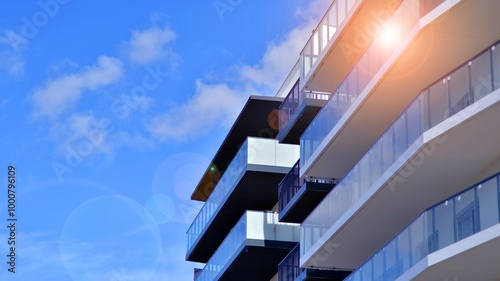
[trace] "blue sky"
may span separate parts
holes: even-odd
[[[5,226],[0,229],[0,280],[101,280],[105,281],[146,280],[192,280],[194,263],[184,262],[186,231],[201,205],[189,200],[189,196],[247,98],[251,94],[274,95],[296,60],[301,49],[330,2],[326,0],[224,0],[148,1],[43,0],[19,3],[10,1],[0,9],[0,166],[1,173],[0,218],[7,225],[7,171],[9,164],[16,167],[16,274],[8,272],[7,257],[9,232]]]

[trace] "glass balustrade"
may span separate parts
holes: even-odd
[[[241,247],[246,244],[246,240],[250,239],[266,241],[275,241],[298,242],[299,236],[299,225],[290,223],[280,223],[278,219],[278,214],[273,212],[246,211],[231,231],[205,266],[200,274],[195,280],[198,281],[211,281],[216,279],[228,266],[234,256]]]
[[[474,234],[500,223],[499,205],[500,199],[499,194],[500,190],[498,174],[428,209],[359,268],[344,280],[350,281],[373,280],[394,280],[402,275],[428,255]]]
[[[331,5],[308,41],[301,53],[301,78],[304,79],[309,73],[309,72],[321,53],[324,51],[327,45],[337,31],[339,26],[346,20],[346,16],[350,13],[355,3],[362,0],[335,0]]]
[[[423,141],[422,137],[424,132],[478,101],[500,87],[500,77],[497,72],[500,72],[500,64],[499,45],[495,44],[438,81],[422,91],[410,105],[396,120],[381,137],[314,210],[303,223],[301,227],[301,256],[310,249],[334,223],[338,221],[357,200],[397,161],[405,161],[408,156],[399,159],[412,145],[420,146]]]
[[[280,144],[274,139],[248,137],[242,145],[229,165],[191,225],[187,232],[187,247],[188,251],[193,248],[201,234],[203,233],[213,218],[237,185],[242,176],[246,171],[249,164],[256,165],[283,167],[291,167],[297,161],[298,155],[298,148],[296,145]]]
[[[302,104],[307,99],[324,100],[328,100],[331,95],[330,93],[318,92],[302,92],[299,90],[300,78],[294,85],[284,100],[281,104],[279,108],[279,125],[280,130],[286,127],[288,123],[295,115],[297,111]]]
[[[303,185],[305,181],[299,177],[300,169],[300,159],[292,168],[289,173],[285,176],[278,186],[279,213],[285,208],[285,207],[291,200]]]
[[[305,269],[300,267],[300,248],[298,244],[283,260],[278,267],[278,281],[294,281]]]
[[[305,184],[307,182],[319,183],[324,184],[330,184],[332,185],[336,183],[336,180],[332,179],[314,178],[300,178],[300,160],[298,160],[295,165],[291,168],[289,172],[278,185],[278,198],[279,202],[278,206],[279,208],[279,212],[282,212],[285,207],[293,198]]]
[[[207,200],[194,220],[187,232],[187,250],[191,249],[196,241],[207,225],[211,220],[219,206],[234,187],[237,181],[241,176],[247,166],[248,152],[248,138],[241,146],[239,150],[231,162]]]
[[[398,44],[388,44],[387,39],[383,36],[378,36],[368,48],[337,89],[326,104],[316,116],[300,138],[301,153],[300,158],[303,166],[306,162],[355,101],[383,66]],[[411,0],[407,0],[402,3],[388,22],[385,28],[396,34],[395,36],[401,37],[406,34],[417,24],[420,18],[418,1]]]

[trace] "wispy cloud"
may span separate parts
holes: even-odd
[[[308,8],[295,14],[302,24],[269,43],[265,52],[257,63],[252,65],[235,64],[229,68],[233,71],[230,78],[225,77],[226,80],[207,83],[200,79],[196,82],[196,91],[193,97],[183,104],[168,109],[166,113],[153,118],[148,127],[152,134],[162,140],[168,139],[181,140],[190,139],[207,133],[219,127],[229,127],[232,123],[240,110],[245,100],[252,94],[267,95],[275,95],[279,88],[298,58],[301,50],[311,35],[311,31],[317,26],[320,11],[324,12],[330,1],[324,0],[315,0],[309,4]],[[213,80],[213,72],[206,80]]]
[[[19,241],[23,241],[22,244],[17,247],[18,251],[18,259],[23,261],[16,266],[16,271],[14,280],[33,280],[36,275],[36,280],[67,280],[63,263],[58,251],[59,247],[59,236],[52,233],[30,232],[19,232],[17,236]],[[14,275],[6,270],[2,270],[0,273],[0,280],[10,280]]]
[[[133,30],[130,40],[124,44],[129,60],[134,63],[141,65],[147,65],[168,59],[170,61],[172,68],[177,67],[179,56],[173,49],[171,44],[175,42],[177,35],[173,30],[167,26],[162,27],[155,25],[147,29],[139,30]]]
[[[56,79],[47,81],[45,85],[35,91],[30,97],[35,107],[34,118],[43,117],[55,118],[70,108],[75,105],[85,91],[92,91],[117,82],[122,77],[124,70],[122,62],[116,58],[105,56],[100,56],[97,61],[96,65],[82,68],[77,72],[64,75]]]
[[[189,101],[182,105],[170,108],[166,113],[153,118],[148,128],[152,133],[161,139],[170,139],[181,140],[205,133],[214,128],[228,126],[238,113],[244,101],[244,96],[238,91],[224,84],[219,84],[207,85],[200,81],[196,81],[196,93]]]
[[[23,53],[27,48],[28,42],[25,38],[20,36],[12,30],[5,30],[0,37],[0,70],[4,71],[11,75],[16,77],[22,74],[24,70],[25,65],[25,61]]]

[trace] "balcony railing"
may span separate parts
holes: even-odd
[[[237,153],[231,162],[220,180],[207,200],[197,216],[194,220],[187,232],[187,250],[191,249],[198,238],[214,215],[219,206],[223,201],[228,193],[234,186],[247,164],[248,152],[248,138],[242,145]]]
[[[289,173],[285,176],[278,186],[279,208],[280,213],[284,208],[290,201],[304,184],[304,180],[300,178],[299,174],[300,172],[300,160],[299,159],[295,165],[292,168]]]
[[[319,56],[324,50],[329,42],[337,31],[339,26],[345,21],[347,16],[356,2],[362,0],[334,0],[324,16],[301,52],[301,76],[302,81],[306,77]]]
[[[303,166],[306,162],[355,101],[386,62],[388,58],[396,48],[398,44],[388,44],[383,36],[379,36],[371,44],[337,89],[326,104],[316,116],[300,138],[300,143],[301,153],[300,158]],[[403,35],[407,33],[417,24],[420,17],[419,2],[412,0],[404,0],[384,28],[392,29],[399,34]]]
[[[300,267],[300,248],[298,244],[283,260],[278,267],[278,281],[294,281],[305,269]]]
[[[280,113],[279,116],[279,128],[281,129],[285,128],[288,123],[294,116],[301,105],[306,99],[323,100],[328,100],[331,95],[330,93],[318,92],[304,92],[299,90],[300,78],[294,85],[282,103],[279,108]]]
[[[499,173],[492,177],[428,209],[358,269],[351,274],[346,280],[350,281],[373,280],[394,280],[402,275],[428,255],[432,253],[492,226],[500,223],[499,203],[500,199]]]
[[[292,167],[288,174],[283,178],[278,187],[279,201],[279,212],[283,211],[286,206],[299,191],[303,187],[306,182],[311,182],[329,184],[335,184],[338,180],[331,179],[309,178],[304,179],[300,177],[300,160],[298,160],[296,164]]]
[[[195,280],[198,281],[211,281],[216,280],[230,264],[233,257],[241,246],[245,244],[247,239],[253,239],[265,241],[280,241],[297,242],[299,238],[298,235],[298,225],[289,223],[280,223],[278,220],[278,214],[270,212],[265,212],[247,211],[236,224]]]
[[[358,200],[398,159],[412,144],[419,145],[423,142],[423,133],[433,127],[457,113],[459,109],[463,109],[468,104],[472,104],[500,88],[500,50],[497,43],[421,92],[410,105],[396,120],[355,166],[347,174],[325,198],[301,225],[301,256],[310,249],[333,224],[339,220]],[[465,104],[462,99],[468,99]]]
[[[295,146],[283,144],[279,144],[277,140],[260,138],[248,137],[242,145],[207,200],[197,216],[194,220],[187,232],[187,246],[188,252],[193,247],[200,236],[206,228],[237,184],[241,177],[245,172],[249,164],[272,166],[289,167],[296,159]]]

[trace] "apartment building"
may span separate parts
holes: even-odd
[[[500,0],[335,0],[322,18],[275,98],[251,97],[194,192],[193,199],[207,202],[189,230],[187,260],[207,263],[195,279],[200,281],[213,280],[500,280],[500,177],[500,16]],[[280,122],[270,122],[276,114]]]

